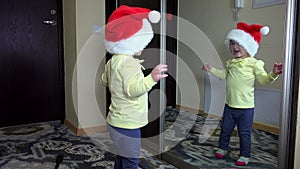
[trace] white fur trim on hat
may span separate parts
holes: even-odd
[[[151,25],[147,19],[143,19],[143,25],[141,29],[130,37],[126,39],[125,39],[115,42],[105,40],[105,46],[107,51],[112,54],[126,54],[133,55],[141,51],[149,44],[152,39],[154,35],[153,34],[152,26]]]
[[[250,34],[245,32],[245,31],[238,29],[234,29],[230,31],[225,39],[225,44],[228,50],[230,51],[230,40],[232,40],[236,41],[239,45],[243,46],[248,53],[251,57],[254,57],[258,50],[259,46],[258,44]]]

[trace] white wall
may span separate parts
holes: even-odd
[[[255,89],[255,115],[254,120],[257,122],[262,122],[262,123],[271,125],[275,126],[279,126],[279,120],[281,109],[281,103],[280,105],[281,99],[281,93],[279,90],[258,88],[259,89]]]

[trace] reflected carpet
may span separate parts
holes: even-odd
[[[181,119],[186,119],[181,123],[177,123],[177,129],[165,139],[171,142],[176,135],[185,135],[182,133],[186,132],[186,137],[172,148],[170,148],[166,154],[171,157],[172,161],[178,163],[176,166],[181,166],[182,169],[185,166],[204,169],[227,169],[231,168],[252,169],[277,169],[277,158],[278,136],[265,131],[253,129],[252,132],[252,145],[251,162],[246,166],[242,167],[234,165],[239,156],[239,138],[236,130],[231,134],[230,147],[228,153],[224,159],[216,159],[214,152],[218,145],[218,140],[220,132],[220,120],[213,118],[200,115],[195,115],[194,113],[173,109],[166,109],[165,117],[166,121],[166,128],[172,127],[181,115]],[[193,123],[192,127],[187,127],[187,122]]]

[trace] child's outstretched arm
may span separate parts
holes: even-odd
[[[122,75],[124,82],[124,90],[126,94],[130,97],[138,97],[144,94],[150,90],[159,80],[168,76],[167,74],[163,74],[161,73],[167,71],[167,65],[161,64],[156,66],[148,76],[144,77],[144,75],[141,70],[141,66],[137,66],[141,64],[134,62],[128,62],[125,67],[127,67],[126,68],[120,71]]]
[[[283,68],[281,63],[274,63],[273,70],[273,71],[268,74],[265,71],[263,67],[264,67],[264,63],[262,61],[258,61],[256,64],[256,68],[255,73],[257,81],[262,85],[266,85],[271,83],[277,79],[278,77],[282,72],[282,68]]]
[[[207,71],[205,72],[209,72],[213,74],[219,78],[221,79],[225,79],[226,77],[226,71],[222,70],[219,70],[213,67],[209,64],[207,64],[207,63],[203,65],[202,70]]]

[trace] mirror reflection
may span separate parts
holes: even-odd
[[[279,123],[282,77],[280,76],[283,53],[283,42],[286,4],[282,3],[256,7],[253,1],[245,1],[236,8],[234,1],[198,1],[194,0],[187,3],[179,2],[178,17],[187,21],[178,22],[178,40],[182,40],[178,45],[178,52],[177,83],[181,93],[181,99],[177,98],[176,108],[166,108],[166,128],[172,125],[178,116],[187,116],[196,115],[193,125],[187,133],[186,138],[166,153],[164,157],[170,161],[176,161],[176,165],[180,167],[186,166],[200,168],[216,168],[233,167],[239,165],[246,165],[245,168],[277,168]],[[270,84],[265,85],[257,74],[255,83],[248,96],[240,94],[246,90],[242,85],[249,82],[250,75],[246,73],[241,75],[240,81],[233,82],[232,79],[238,78],[236,74],[230,79],[222,80],[219,70],[234,69],[236,63],[245,71],[244,63],[250,60],[257,60],[268,76]],[[229,104],[236,108],[233,112],[241,110],[245,112],[244,108],[253,108],[253,124],[250,116],[248,132],[242,131],[243,125],[246,125],[245,121],[239,121],[235,114],[228,116],[234,119],[228,123],[224,124],[224,116],[223,112],[225,103],[225,111],[231,108]],[[266,26],[270,28],[268,33],[261,31],[262,37],[258,41],[248,42],[240,34],[240,29],[255,30],[247,25],[242,25],[238,28],[236,27],[239,22],[244,22],[248,24],[258,24],[262,27]],[[200,39],[196,39],[199,35],[184,33],[187,22],[197,27],[198,31],[205,35]],[[176,131],[165,137],[167,143],[173,139],[181,130]],[[246,103],[240,103],[245,97],[253,101],[250,106],[243,107]],[[226,141],[221,137],[221,133],[227,133],[220,128],[223,123],[223,129],[228,128]],[[244,59],[232,59],[236,57],[243,57],[244,50],[251,56]],[[246,152],[240,152],[241,147],[248,147]],[[232,123],[238,123],[231,133]],[[185,36],[194,37],[194,39],[185,40]],[[239,88],[243,88],[239,94],[235,93]],[[249,136],[240,136],[247,132]],[[182,127],[186,127],[186,124],[182,123]],[[243,142],[247,145],[239,145]],[[228,151],[223,151],[220,147]]]

